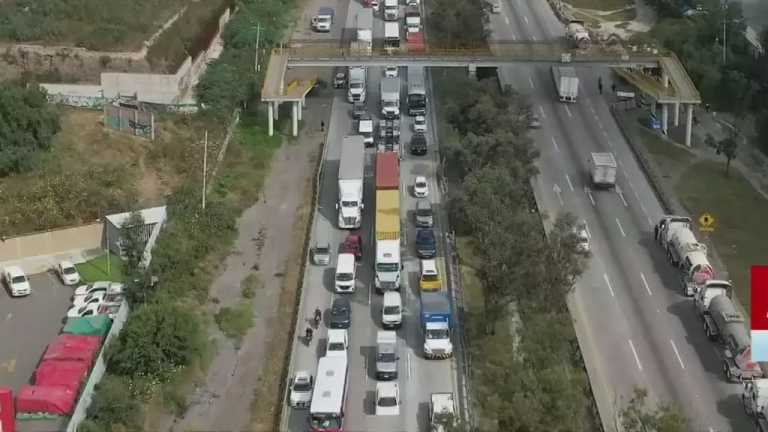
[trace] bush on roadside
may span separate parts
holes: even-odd
[[[128,390],[124,379],[107,374],[95,388],[95,395],[92,403],[88,409],[88,419],[77,430],[90,431],[110,431],[121,430],[133,432],[142,431],[142,416],[143,408],[141,404]]]

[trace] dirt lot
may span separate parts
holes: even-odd
[[[166,195],[187,176],[201,176],[204,129],[208,128],[208,168],[212,169],[219,150],[223,133],[221,125],[206,124],[205,120],[177,115],[155,116],[157,132],[154,142],[102,127],[102,112],[80,109],[62,108],[62,130],[56,137],[52,151],[41,158],[36,169],[26,174],[0,179],[0,233],[5,236],[76,224],[95,219],[104,214],[125,211],[130,208],[151,206],[163,203]],[[30,219],[30,213],[38,216]]]

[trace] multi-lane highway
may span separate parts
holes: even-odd
[[[455,360],[425,360],[422,354],[423,339],[419,318],[418,282],[419,264],[414,248],[415,229],[413,212],[417,203],[410,188],[416,175],[425,175],[429,180],[429,198],[435,208],[441,205],[440,189],[435,182],[438,159],[431,104],[428,108],[428,155],[412,156],[407,148],[412,134],[412,118],[407,116],[405,104],[401,104],[401,133],[400,197],[401,219],[401,247],[404,267],[402,293],[404,305],[404,323],[398,331],[399,357],[400,416],[374,416],[376,380],[374,368],[376,333],[381,327],[382,296],[376,293],[373,283],[375,197],[375,148],[367,149],[365,154],[364,207],[362,227],[356,231],[363,239],[363,258],[357,266],[356,291],[348,295],[352,305],[352,322],[349,332],[349,382],[344,424],[346,431],[408,431],[427,430],[430,393],[436,392],[456,392],[456,373]],[[333,283],[337,249],[349,232],[337,229],[337,213],[335,207],[341,144],[344,136],[353,134],[354,121],[351,116],[352,105],[346,101],[346,89],[338,89],[331,105],[322,178],[310,241],[330,242],[332,250],[330,265],[324,267],[308,265],[305,273],[301,304],[290,368],[290,375],[303,369],[315,375],[319,357],[324,356],[329,309],[334,296]],[[379,86],[384,69],[369,67],[366,99],[368,110],[376,119],[380,110]],[[306,431],[308,410],[298,410],[285,406],[281,430]],[[324,321],[308,346],[302,338],[316,307],[324,310]],[[361,5],[351,1],[346,12],[348,28],[354,28],[353,19]],[[374,39],[383,37],[383,24],[380,12],[375,18]],[[400,68],[403,101],[406,94],[407,68]],[[434,229],[441,239],[440,212],[436,212],[437,217]],[[445,248],[441,240],[438,248],[440,257]]]
[[[607,89],[614,78],[608,69],[577,68],[580,84],[579,98],[576,104],[562,104],[557,99],[549,67],[542,65],[519,65],[498,70],[501,82],[529,95],[534,111],[541,119],[543,127],[531,133],[542,153],[538,163],[541,173],[532,183],[540,208],[552,215],[568,210],[587,223],[593,254],[588,269],[578,283],[570,304],[581,347],[604,424],[613,425],[623,397],[626,402],[634,386],[645,387],[654,401],[673,401],[681,406],[696,431],[748,431],[751,426],[740,405],[740,385],[726,383],[721,372],[717,347],[707,340],[689,299],[680,295],[678,274],[669,266],[660,250],[653,242],[653,225],[664,212],[609,111],[612,98],[608,91],[601,95],[597,87],[600,75]],[[499,40],[538,40],[563,36],[563,28],[545,2],[504,0],[501,13],[491,17],[492,37]],[[593,191],[588,188],[589,152],[614,152],[619,162],[618,191]]]

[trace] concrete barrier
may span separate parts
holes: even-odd
[[[28,275],[46,271],[63,260],[69,260],[76,263],[85,261],[102,253],[104,234],[104,223],[99,221],[83,225],[1,239],[0,244],[0,268],[15,265],[20,266]]]

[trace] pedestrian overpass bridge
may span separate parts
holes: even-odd
[[[296,131],[296,110],[311,88],[312,79],[294,80],[286,88],[285,83],[286,70],[311,67],[364,66],[406,66],[475,68],[480,67],[497,67],[523,63],[553,64],[568,63],[575,65],[612,68],[627,81],[662,105],[662,116],[663,130],[667,130],[667,107],[674,104],[676,125],[678,121],[680,104],[688,106],[689,123],[692,116],[692,105],[701,103],[701,97],[682,64],[674,53],[640,46],[623,46],[617,43],[600,45],[596,44],[586,50],[569,48],[565,40],[543,41],[492,41],[486,46],[475,48],[422,47],[418,52],[408,52],[406,48],[395,49],[379,47],[376,40],[372,51],[364,54],[347,47],[340,47],[340,41],[294,40],[289,43],[272,51],[262,90],[262,102],[273,102],[275,106],[283,102],[294,102],[294,135]],[[690,124],[686,136],[686,144],[690,143]],[[273,114],[272,103],[269,110]]]

